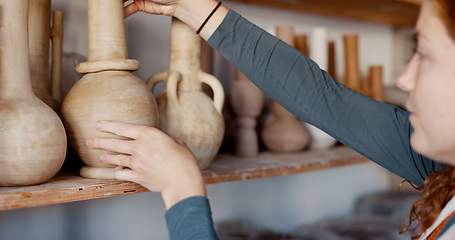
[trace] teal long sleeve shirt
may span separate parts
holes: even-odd
[[[318,65],[297,50],[248,21],[234,11],[230,10],[226,17],[207,42],[243,73],[265,93],[301,120],[309,123],[323,130],[338,140],[376,163],[416,185],[421,185],[431,171],[438,171],[444,166],[415,152],[410,145],[410,136],[413,130],[408,119],[409,113],[397,107],[377,101],[352,90],[337,82],[326,72],[320,69]],[[181,218],[194,217],[179,206],[169,209],[166,219],[171,233],[171,239],[216,239],[216,235],[213,230],[208,231],[206,237],[196,238],[186,238],[192,235],[187,231],[186,225],[175,224],[175,222],[183,223]],[[209,214],[207,210],[201,210],[203,204],[209,209],[208,201],[202,200],[200,208],[194,208],[195,211],[201,211],[200,215]],[[206,224],[212,224],[207,219],[210,215],[203,215],[200,221]]]

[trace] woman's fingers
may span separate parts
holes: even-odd
[[[143,12],[151,14],[164,15],[172,15],[175,11],[176,5],[175,1],[161,1],[141,0],[135,0],[132,3],[124,7],[124,17],[126,18],[137,12]]]
[[[139,11],[139,9],[136,3],[134,2],[124,7],[124,17],[126,18],[130,16]]]
[[[101,161],[108,164],[117,165],[124,167],[132,168],[131,160],[131,156],[122,154],[103,154],[100,158]]]
[[[114,177],[119,180],[130,181],[135,182],[140,184],[142,183],[137,182],[137,180],[132,169],[126,168],[122,166],[120,166],[115,169]]]
[[[135,139],[137,138],[141,131],[142,130],[138,130],[143,127],[142,126],[131,124],[117,122],[111,121],[98,121],[95,126],[96,129],[100,131],[112,133],[117,135],[120,136],[128,138]]]
[[[102,149],[107,150],[112,152],[130,155],[132,154],[132,148],[130,143],[129,140],[116,139],[110,138],[93,138],[86,141],[87,146],[91,147],[89,148]]]

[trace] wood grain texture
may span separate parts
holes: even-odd
[[[251,4],[269,7],[309,13],[318,14],[335,17],[373,22],[381,23],[396,26],[411,26],[415,24],[417,19],[420,7],[419,0],[370,0],[366,1],[362,0],[345,0],[341,1],[337,0],[230,0],[236,2]]]
[[[203,171],[205,182],[209,184],[265,178],[282,176],[343,166],[367,162],[368,160],[348,147],[343,146],[339,146],[326,151],[307,151],[289,154],[277,154],[269,152],[264,152],[253,158],[244,158],[238,157],[232,154],[220,154],[210,166],[207,170]],[[18,187],[0,187],[0,210],[6,210],[47,205],[84,200],[102,198],[134,193],[139,193],[149,191],[136,183],[114,180],[108,180],[88,179],[78,176],[66,173],[60,173],[46,183],[34,186]]]

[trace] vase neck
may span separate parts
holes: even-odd
[[[178,72],[184,76],[197,74],[201,68],[200,64],[201,44],[201,40],[199,36],[187,25],[181,21],[174,17],[172,20],[171,34],[170,47],[170,53],[169,72]]]
[[[114,59],[128,59],[125,24],[124,23],[123,0],[88,0],[88,40],[89,38],[88,61],[92,61]]]
[[[30,67],[30,72],[32,80],[32,86],[35,92],[49,92],[49,85],[48,81],[49,77],[49,60],[50,38],[51,4],[51,0],[30,0],[28,25],[29,29],[29,45]]]
[[[33,94],[30,78],[29,59],[28,32],[28,18],[29,0],[0,0],[0,25],[3,25],[0,29],[0,53],[1,57],[0,68],[0,98],[19,97],[24,97]]]

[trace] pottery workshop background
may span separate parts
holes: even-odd
[[[356,199],[366,194],[397,188],[396,184],[391,186],[389,173],[372,163],[365,163],[351,166],[276,178],[209,185],[208,194],[212,206],[214,222],[218,223],[227,220],[239,219],[249,222],[254,226],[267,228],[280,232],[288,232],[301,225],[323,219],[345,216],[351,213]],[[165,208],[158,193],[142,193],[124,196],[0,212],[0,240],[22,239],[47,240],[51,239],[84,240],[107,239],[111,240],[130,239],[138,240],[147,239],[168,239],[164,218]],[[385,25],[333,18],[225,2],[224,4],[232,8],[259,26],[273,33],[273,29],[278,25],[293,24],[297,34],[309,34],[313,27],[322,26],[328,28],[328,39],[336,41],[337,71],[338,76],[344,76],[342,35],[354,33],[359,34],[359,53],[360,71],[366,75],[368,65],[383,65],[385,86],[393,85],[396,75],[394,67],[400,65],[394,61],[394,28]],[[142,80],[167,69],[169,58],[169,43],[171,19],[168,17],[137,14],[126,20],[126,24],[129,58],[138,60],[142,66],[136,73]],[[73,52],[83,56],[87,56],[87,1],[52,0],[53,9],[65,11],[64,32],[64,53]],[[214,74],[222,83],[227,93],[229,90],[229,82],[234,79],[234,70],[223,58],[216,54],[214,68]]]

